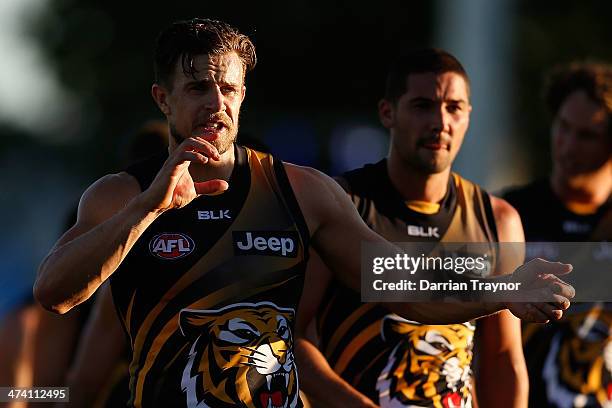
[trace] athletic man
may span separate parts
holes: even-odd
[[[109,278],[114,302],[131,344],[130,384],[131,406],[299,407],[298,379],[293,356],[293,324],[305,277],[304,271],[310,242],[333,272],[349,287],[360,287],[360,242],[371,241],[386,245],[390,254],[398,251],[364,225],[341,188],[331,179],[314,170],[282,163],[269,155],[235,145],[240,107],[245,96],[245,73],[255,65],[254,47],[247,37],[223,22],[198,19],[174,24],[159,35],[155,54],[156,80],[152,87],[152,96],[167,119],[170,132],[169,153],[96,181],[82,196],[76,224],[58,242],[41,264],[34,290],[38,300],[47,308],[62,314],[89,297]],[[573,296],[573,288],[553,275],[541,277],[540,273],[564,274],[572,268],[568,265],[539,260],[519,268],[509,281],[519,281],[541,302],[465,304],[450,309],[440,304],[395,304],[389,306],[407,318],[428,322],[466,321],[507,307],[517,316],[537,321],[559,318]]]
[[[545,92],[546,101],[554,117],[551,130],[553,167],[551,177],[507,192],[504,197],[515,206],[522,216],[527,241],[570,241],[612,241],[612,235],[612,71],[609,65],[575,63],[552,70]],[[573,407],[607,407],[612,405],[612,344],[609,337],[612,332],[612,303],[578,303],[573,305],[563,321],[549,326],[527,325],[523,336],[530,377],[530,406]]]
[[[519,216],[506,201],[491,196],[476,185],[451,172],[451,165],[459,150],[468,127],[471,108],[469,100],[469,79],[460,62],[447,52],[436,49],[424,49],[411,52],[395,61],[388,74],[384,99],[378,104],[381,123],[391,132],[389,155],[379,162],[344,174],[338,180],[350,196],[365,222],[375,231],[390,241],[489,242],[490,254],[498,257],[497,270],[511,271],[523,261],[521,255],[495,253],[495,241],[523,242],[523,233]],[[346,406],[358,406],[356,401],[364,402],[365,406],[397,407],[401,406],[470,407],[472,399],[471,364],[475,321],[443,326],[429,326],[399,318],[381,306],[360,302],[360,295],[336,281],[330,281],[317,314],[319,350],[306,340],[298,340],[298,351],[309,361],[302,365],[304,390],[320,399],[332,394]],[[481,406],[526,406],[528,381],[521,345],[519,320],[506,311],[478,321],[480,375],[476,381]],[[318,296],[324,294],[327,281],[322,279]],[[311,370],[318,375],[307,375]],[[319,299],[312,299],[315,306]]]

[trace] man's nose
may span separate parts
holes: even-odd
[[[450,115],[443,106],[438,107],[440,108],[433,109],[432,116],[432,130],[439,132],[444,132],[448,133],[450,121]]]
[[[219,86],[213,86],[208,93],[206,101],[206,109],[212,112],[219,112],[225,110],[224,100],[224,96]]]

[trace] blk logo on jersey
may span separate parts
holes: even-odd
[[[233,231],[233,239],[234,251],[236,255],[260,255],[288,257],[293,258],[297,256],[297,245],[298,239],[297,232],[293,231]]]
[[[438,227],[433,227],[429,226],[427,227],[411,225],[407,225],[407,231],[408,235],[412,236],[423,237],[431,237],[440,238],[438,231]]]
[[[197,216],[198,220],[216,220],[231,219],[230,215],[229,210],[205,210],[201,211],[197,211]]]
[[[149,244],[149,251],[155,256],[162,259],[171,260],[179,259],[188,255],[195,249],[195,243],[190,237],[182,233],[162,233],[153,237]]]

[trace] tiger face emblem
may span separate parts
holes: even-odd
[[[562,407],[585,406],[598,406],[607,407],[612,406],[612,341],[612,313],[600,303],[590,304],[590,310],[579,312],[569,313],[561,323],[557,323],[557,329],[552,338],[550,347],[545,359],[541,377],[546,385],[546,393],[550,402]]]
[[[188,360],[183,372],[181,386],[186,395],[188,408],[225,407],[272,408],[290,408],[298,406],[299,388],[293,353],[293,340],[291,327],[295,314],[293,309],[281,308],[269,302],[235,304],[214,310],[201,310],[183,309],[179,315],[181,333],[190,339]]]
[[[382,371],[377,380],[376,388],[379,394],[379,403],[382,408],[394,408],[430,405],[439,408],[464,408],[471,407],[471,365],[474,326],[468,323],[449,325],[429,326],[406,320],[394,315],[386,315],[382,322],[381,335],[384,341],[394,346]]]

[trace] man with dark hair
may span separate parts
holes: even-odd
[[[611,241],[612,234],[612,66],[603,64],[591,63],[573,63],[555,68],[549,75],[545,90],[545,99],[554,117],[551,128],[553,169],[550,177],[506,192],[504,196],[518,211],[522,219],[527,241],[546,242]],[[559,323],[545,326],[526,325],[523,338],[530,379],[530,406],[564,407],[606,407],[612,405],[612,344],[610,340],[612,325],[612,304],[600,303],[578,303],[573,305],[566,317]]]
[[[360,282],[360,246],[362,241],[378,242],[395,255],[398,250],[367,228],[340,187],[332,179],[315,170],[280,162],[270,155],[235,145],[240,108],[245,95],[245,73],[255,64],[254,48],[248,39],[224,22],[198,19],[176,23],[159,36],[156,61],[163,61],[168,77],[161,75],[152,87],[152,97],[166,117],[171,134],[168,153],[99,179],[82,195],[76,224],[62,237],[41,264],[34,290],[36,298],[48,309],[63,314],[92,295],[109,278],[113,299],[131,344],[130,385],[130,406],[246,407],[300,407],[298,379],[293,354],[294,322],[302,290],[310,290],[304,281],[314,278],[304,273],[310,243],[343,283],[356,289]],[[535,301],[523,303],[496,302],[458,305],[450,309],[441,304],[389,304],[397,313],[411,319],[433,323],[463,321],[509,308],[517,316],[540,322],[559,318],[574,294],[573,288],[554,276],[570,272],[571,266],[538,260],[519,268],[509,281],[521,283]],[[551,273],[548,279],[540,278],[541,273]]]
[[[384,97],[379,104],[379,116],[382,123],[390,132],[391,139],[388,157],[377,163],[346,173],[337,179],[349,195],[367,225],[387,240],[421,242],[489,242],[490,258],[498,257],[496,273],[511,272],[522,260],[522,254],[508,254],[496,250],[496,241],[523,242],[523,234],[519,216],[508,203],[487,193],[478,186],[451,172],[451,165],[459,151],[468,126],[471,109],[468,76],[458,60],[443,50],[429,48],[414,51],[396,60],[389,70]],[[426,325],[400,318],[382,307],[361,302],[358,294],[335,280],[322,279],[314,305],[321,303],[316,313],[320,352],[306,340],[298,341],[298,357],[305,356],[303,367],[314,374],[303,377],[304,390],[316,398],[331,394],[344,401],[344,406],[382,406],[472,407],[472,352],[474,335],[478,337],[479,376],[476,381],[480,406],[526,407],[528,382],[522,350],[519,321],[506,311],[480,320],[443,326]]]

